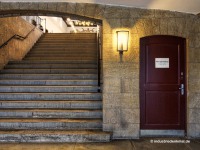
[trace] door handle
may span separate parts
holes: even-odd
[[[184,84],[181,84],[181,87],[178,89],[181,91],[181,95],[184,95]]]

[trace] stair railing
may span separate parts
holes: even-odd
[[[98,92],[101,92],[101,63],[102,57],[101,54],[102,56],[101,49],[101,38],[99,30],[99,27],[97,27],[97,62],[98,76]]]
[[[7,45],[12,39],[14,39],[23,40],[27,38],[31,32],[35,30],[36,27],[35,27],[30,31],[28,32],[26,36],[22,36],[17,34],[15,34],[12,36],[6,41],[1,45],[0,44],[0,49]]]

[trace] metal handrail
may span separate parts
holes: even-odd
[[[22,36],[17,34],[15,34],[12,36],[0,46],[0,49],[7,45],[12,39],[16,39],[23,40],[27,38],[31,32],[35,30],[36,27],[34,27],[31,31],[30,30],[26,36]]]
[[[98,92],[101,92],[101,48],[100,47],[101,43],[100,38],[100,34],[98,30],[97,31],[97,60],[98,74]]]

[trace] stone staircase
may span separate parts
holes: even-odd
[[[97,62],[96,39],[96,34],[56,34],[48,33],[42,37],[25,57],[22,61],[10,62],[0,73],[0,142],[110,142],[110,134],[102,131],[102,98],[101,93],[98,93],[97,78]]]

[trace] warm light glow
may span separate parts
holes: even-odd
[[[128,49],[128,44],[129,32],[127,31],[117,31],[117,50],[120,51],[127,51]]]
[[[67,18],[67,21],[70,22],[72,20],[69,18]]]

